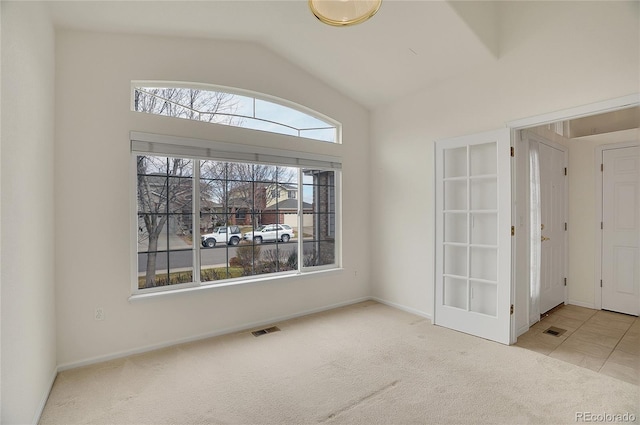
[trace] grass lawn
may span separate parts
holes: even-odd
[[[232,267],[226,268],[223,267],[219,268],[203,268],[201,271],[201,277],[203,282],[219,280],[224,279],[241,277],[243,271],[241,267]],[[192,282],[193,278],[191,271],[184,271],[182,272],[174,272],[169,274],[169,279],[172,284],[185,283]],[[163,280],[165,283],[157,286],[166,286],[166,274],[157,274],[157,282],[162,283]],[[140,276],[138,280],[139,289],[143,289],[145,284],[146,276]]]

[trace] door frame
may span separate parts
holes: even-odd
[[[511,142],[513,147],[516,141],[520,140],[519,132],[526,129],[568,120],[580,118],[640,106],[640,92],[629,95],[557,111],[514,120],[506,122],[506,127],[511,129]],[[528,244],[529,232],[516,232],[512,245],[512,283],[512,301],[517,311],[520,307],[526,309],[527,325],[518,327],[514,316],[511,328],[511,339],[512,343],[516,341],[517,337],[529,329],[529,299],[527,291],[527,301],[525,305],[517,304],[519,292],[523,290],[522,285],[517,285],[516,273],[517,255],[528,255],[528,251],[522,254],[516,251],[521,238],[526,238]],[[517,227],[518,208],[523,208],[515,205],[516,198],[512,195],[512,224]],[[512,192],[517,190],[516,180],[518,160],[512,163]],[[593,288],[600,298],[600,310],[601,308],[601,294]],[[530,283],[527,278],[526,292],[530,287]],[[599,289],[599,277],[596,285]],[[597,267],[600,267],[600,263],[596,261]],[[595,275],[601,275],[601,271]],[[515,153],[518,155],[518,148]],[[566,242],[565,247],[568,247]]]
[[[595,221],[593,224],[595,231],[595,255],[594,294],[594,299],[595,309],[602,310],[602,289],[601,285],[602,273],[602,244],[603,242],[601,224],[603,220],[603,172],[599,171],[603,162],[603,157],[604,151],[609,150],[631,147],[636,147],[640,146],[640,142],[636,141],[631,141],[627,142],[623,142],[597,146],[596,148],[594,166],[596,171],[595,186],[595,209],[596,207]]]
[[[580,106],[506,122],[504,126],[510,130],[511,138],[511,145],[513,149],[515,141],[519,140],[519,130],[550,124],[560,121],[564,121],[640,106],[640,93],[636,93],[625,96]],[[526,317],[528,322],[528,290],[531,285],[527,278],[527,305],[516,305],[519,288],[516,282],[516,264],[518,242],[523,238],[529,238],[526,232],[515,232],[511,245],[511,302],[517,311],[521,307],[526,309]],[[513,193],[517,188],[516,181],[517,161],[512,160],[511,169],[511,183],[512,199],[511,212],[512,226],[517,226],[517,207]],[[514,314],[510,321],[510,344],[514,343],[519,335],[523,333],[523,328],[518,329]],[[436,283],[436,271],[434,266],[433,303],[435,317]],[[434,209],[436,204],[435,177],[432,183],[434,187],[433,193]],[[434,248],[437,248],[437,243],[434,238]],[[527,322],[524,332],[530,327]],[[434,230],[437,234],[434,222]]]

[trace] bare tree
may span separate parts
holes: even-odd
[[[179,227],[187,225],[191,229],[192,198],[191,193],[192,181],[187,177],[194,167],[191,160],[146,156],[139,156],[137,163],[138,185],[139,239],[148,243],[145,288],[153,287],[164,284],[156,279],[156,272],[158,241],[161,233],[169,226],[171,218],[175,217]],[[237,125],[242,124],[242,118],[235,116],[240,102],[238,97],[233,94],[185,88],[135,88],[134,107],[136,111],[209,122]],[[187,208],[189,214],[184,214]]]
[[[181,88],[136,88],[134,96],[134,110],[136,111],[194,120],[233,125],[242,125],[242,117],[235,116],[240,103],[239,97],[229,93]]]
[[[178,158],[168,158],[149,156],[137,156],[137,172],[138,186],[137,195],[140,227],[139,232],[139,240],[147,239],[147,258],[145,288],[157,286],[156,273],[156,265],[159,237],[164,230],[168,234],[169,220],[176,216],[178,224],[182,222],[182,215],[186,212],[191,213],[192,198],[191,194],[192,188],[192,161]]]
[[[277,201],[280,191],[278,187],[293,182],[297,172],[291,168],[269,165],[211,161],[205,161],[201,168],[201,193],[205,193],[221,205],[228,215],[234,211],[243,210],[254,214],[255,219],[259,220],[260,215],[267,206]]]

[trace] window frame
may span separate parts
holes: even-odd
[[[187,290],[213,288],[244,284],[342,269],[342,215],[341,204],[342,158],[328,155],[236,144],[131,131],[130,135],[131,177],[130,213],[131,221],[131,298],[156,294],[181,292]],[[297,245],[298,257],[298,270],[284,271],[205,282],[201,282],[201,262],[199,237],[200,207],[200,166],[195,164],[203,160],[212,160],[224,162],[235,162],[292,167],[297,168],[298,191],[304,190],[303,179],[304,170],[333,171],[334,181],[335,223],[334,262],[330,264],[305,267],[303,261],[303,250],[304,238],[298,237]],[[192,229],[198,229],[198,239],[194,234],[192,262],[193,269],[191,282],[140,289],[138,282],[138,211],[137,202],[138,180],[136,163],[138,155],[147,155],[188,159],[193,161],[192,206],[191,219]],[[296,201],[298,206],[297,223],[300,232],[304,218],[304,196],[297,196]],[[247,155],[248,151],[252,152],[251,161]]]
[[[342,144],[342,124],[334,119],[310,108],[291,101],[267,94],[239,88],[205,83],[196,83],[175,81],[157,80],[131,80],[131,92],[130,107],[131,111],[145,114],[148,112],[140,112],[135,110],[135,92],[136,88],[165,88],[188,89],[197,89],[254,98],[254,101],[258,100],[289,108],[331,125],[335,127],[335,141],[331,142],[319,139],[312,138],[308,138],[300,134],[288,136],[311,141],[338,145]],[[238,128],[251,129],[256,131],[281,135],[285,136],[285,133],[280,133],[221,123],[210,123],[213,124]],[[287,124],[272,121],[276,125],[293,128]],[[269,120],[259,118],[245,117],[255,119],[261,121],[269,122]],[[309,131],[314,129],[296,129],[299,131]],[[170,118],[170,116],[155,114],[150,114]],[[239,117],[244,117],[243,115],[232,115]]]

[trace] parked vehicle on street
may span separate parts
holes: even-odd
[[[263,225],[257,228],[252,232],[245,232],[242,238],[248,241],[252,241],[256,244],[269,241],[275,241],[288,242],[294,235],[293,229],[289,225],[283,224],[271,224],[267,225]]]
[[[238,245],[242,237],[242,234],[239,226],[221,226],[214,229],[212,233],[205,234],[201,236],[201,242],[203,247],[213,248],[219,243],[223,243],[231,245]]]

